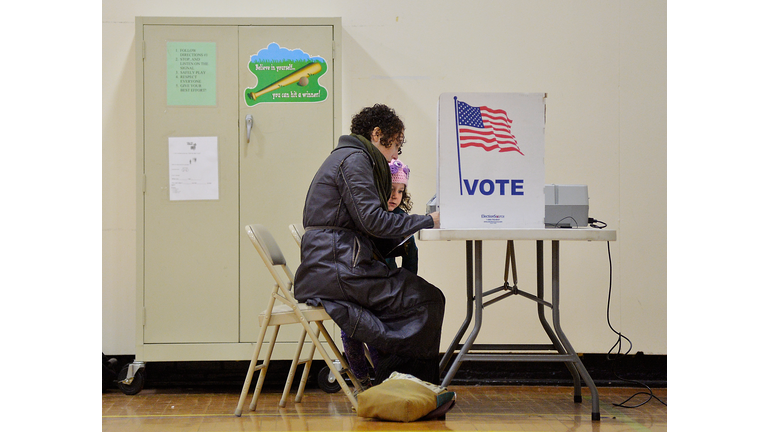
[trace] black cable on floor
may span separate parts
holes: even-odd
[[[609,327],[618,337],[617,341],[608,352],[607,357],[608,361],[615,361],[623,358],[631,352],[632,344],[631,340],[619,332],[615,330],[610,321],[610,304],[612,292],[612,274],[613,274],[611,253],[610,248],[610,242],[607,242],[609,265],[609,287],[607,307],[607,320]],[[618,380],[639,385],[646,388],[648,392],[638,392],[631,396],[627,399],[619,403],[613,403],[614,406],[626,408],[637,408],[644,405],[653,399],[657,400],[665,406],[668,405],[654,394],[650,387],[643,383],[623,378],[618,375],[614,366],[612,369],[613,374]],[[628,402],[636,397],[643,395],[647,395],[648,399],[636,405],[627,405]],[[629,347],[625,354],[621,352],[623,339],[629,343]],[[618,348],[616,357],[612,358],[611,353],[617,346]]]

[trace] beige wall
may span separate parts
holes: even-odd
[[[613,326],[633,341],[634,349],[651,354],[667,354],[666,93],[666,1],[658,1],[428,1],[240,1],[103,1],[102,50],[103,257],[102,350],[110,355],[135,353],[136,217],[136,167],[134,16],[269,17],[342,17],[342,117],[345,131],[352,115],[362,107],[381,101],[395,108],[406,123],[408,141],[402,159],[413,168],[410,189],[419,212],[435,191],[436,103],[441,92],[547,92],[546,182],[589,184],[590,214],[618,231],[618,241],[611,245],[614,272],[611,317]],[[565,243],[561,247],[562,323],[577,352],[605,353],[617,340],[606,324],[608,261],[605,244]],[[444,349],[464,317],[464,243],[420,243],[420,274],[445,291],[448,301],[443,341]],[[502,330],[508,342],[545,342],[532,304],[519,297],[491,306],[485,313],[486,330],[477,342],[503,342],[489,329]],[[505,245],[489,243],[485,247],[485,280],[488,288],[502,284]],[[534,291],[533,244],[519,243],[520,289]]]

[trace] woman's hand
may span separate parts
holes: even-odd
[[[434,212],[429,214],[429,216],[431,216],[434,222],[434,227],[435,229],[440,228],[440,215],[439,210],[438,212]]]

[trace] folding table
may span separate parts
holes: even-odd
[[[469,326],[474,311],[475,318],[474,327],[451,365],[441,384],[444,388],[449,385],[463,361],[509,361],[564,362],[573,377],[574,385],[574,402],[581,403],[581,378],[586,382],[592,397],[592,421],[600,421],[598,393],[595,384],[561,328],[560,311],[559,255],[561,241],[616,241],[616,231],[591,228],[570,228],[498,229],[427,229],[419,232],[419,239],[423,241],[441,241],[462,240],[466,241],[467,309],[465,320],[441,360],[439,370],[444,371]],[[552,343],[548,344],[521,344],[499,345],[473,344],[481,328],[483,308],[511,295],[520,295],[537,303],[539,321]],[[509,287],[508,281],[498,288],[483,292],[482,269],[482,242],[489,240],[507,240],[507,280],[510,263],[513,269],[514,285]],[[514,240],[536,240],[537,292],[535,296],[518,289],[514,256]],[[552,266],[551,303],[544,299],[544,241],[551,241],[552,253]],[[496,351],[517,351],[523,353],[470,353],[469,350]],[[545,306],[552,310],[552,326],[545,317]],[[483,296],[500,293],[496,298],[483,302]],[[534,354],[529,351],[552,351],[552,353]]]

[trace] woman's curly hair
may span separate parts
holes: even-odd
[[[403,135],[405,127],[402,121],[397,115],[394,110],[383,104],[375,104],[374,106],[364,108],[357,114],[353,117],[350,129],[352,134],[358,134],[363,136],[370,140],[373,130],[377,127],[381,128],[382,134],[381,143],[386,147],[390,147],[395,141]]]

